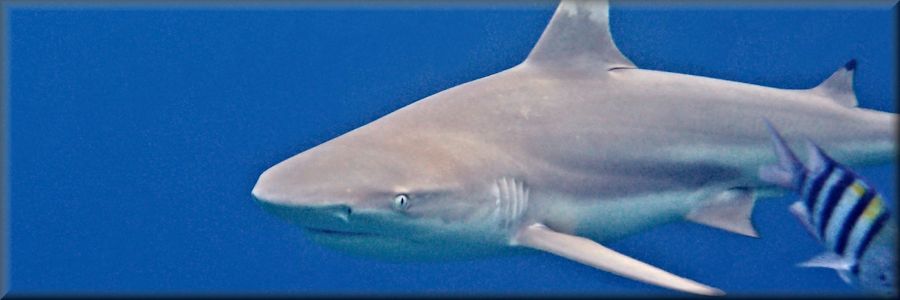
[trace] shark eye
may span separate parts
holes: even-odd
[[[405,210],[409,205],[409,196],[406,194],[399,194],[394,197],[393,202],[393,207],[398,210]]]

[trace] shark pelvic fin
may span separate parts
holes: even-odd
[[[751,217],[756,197],[753,190],[746,188],[732,188],[715,195],[706,201],[705,204],[692,210],[686,217],[690,221],[717,228],[741,235],[752,237],[758,237],[758,234],[752,223]]]
[[[724,295],[722,291],[670,273],[612,250],[588,239],[554,231],[541,224],[537,223],[526,227],[519,232],[510,243],[514,245],[519,245],[555,254],[571,260],[628,278],[663,287],[686,292],[704,295]]]
[[[621,68],[635,68],[634,64],[619,51],[612,38],[609,28],[609,3],[605,0],[580,1],[572,0],[563,0],[557,8],[549,24],[532,50],[525,62],[543,67],[582,68],[604,71]]]
[[[848,62],[836,71],[828,78],[823,82],[809,91],[813,92],[829,98],[841,105],[847,107],[855,107],[858,105],[856,96],[853,87],[853,81],[854,71],[856,67],[856,61],[855,59]]]

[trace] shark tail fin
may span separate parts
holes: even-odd
[[[764,118],[763,120],[770,134],[778,160],[778,164],[769,165],[765,165],[759,168],[758,175],[761,180],[786,188],[790,188],[795,189],[799,188],[800,183],[804,174],[805,168],[793,152],[788,146],[786,142],[770,121]]]
[[[855,68],[857,63],[855,59],[848,62],[836,71],[828,78],[820,84],[809,91],[831,99],[841,105],[848,108],[857,107],[858,103],[853,87],[853,80]]]

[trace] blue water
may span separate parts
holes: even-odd
[[[10,229],[10,293],[15,294],[331,294],[459,293],[464,294],[678,294],[625,279],[546,254],[444,263],[392,263],[348,256],[310,243],[298,229],[264,212],[251,200],[250,191],[260,173],[273,164],[438,91],[503,70],[523,60],[548,21],[556,4],[542,2],[502,6],[432,4],[428,6],[287,6],[103,7],[7,4],[9,76],[8,128]],[[620,49],[639,67],[699,75],[784,88],[811,88],[853,57],[859,61],[855,84],[861,107],[896,112],[894,11],[884,7],[757,8],[724,7],[650,7],[614,3],[611,12],[612,31]],[[736,294],[858,294],[830,271],[792,266],[822,251],[786,210],[794,196],[759,201],[754,217],[762,239],[751,239],[688,223],[672,224],[608,244],[613,248],[673,272]],[[892,202],[895,197],[895,164],[857,169]]]

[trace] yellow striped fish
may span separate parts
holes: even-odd
[[[808,158],[806,166],[800,162],[774,127],[766,120],[779,160],[779,164],[760,167],[759,174],[761,180],[798,192],[801,199],[790,206],[790,210],[816,239],[825,246],[826,252],[799,265],[805,267],[821,267],[835,269],[845,282],[859,286],[869,291],[895,294],[895,270],[894,239],[896,231],[896,224],[881,195],[849,169],[833,160],[816,145],[807,139]]]

